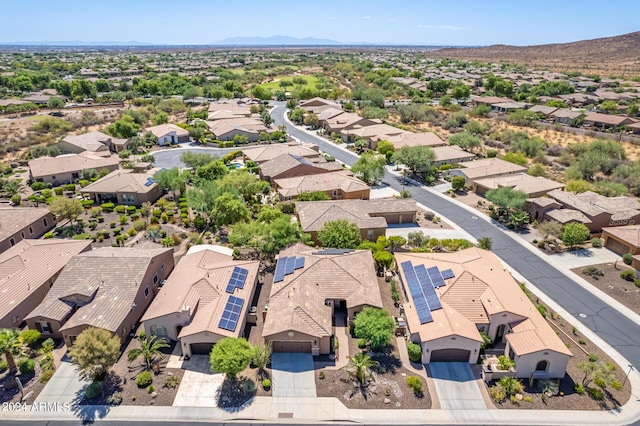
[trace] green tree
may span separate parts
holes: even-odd
[[[180,155],[180,161],[187,167],[195,170],[199,167],[208,164],[213,161],[219,159],[215,156],[210,154],[204,153],[198,153],[186,151]]]
[[[562,242],[567,246],[571,248],[575,247],[584,243],[590,236],[590,231],[585,225],[581,223],[572,222],[566,224],[563,229],[561,237]]]
[[[548,220],[550,221],[545,221],[539,224],[537,228],[538,232],[542,235],[545,240],[550,236],[558,238],[562,235],[563,227],[559,222],[552,220]]]
[[[169,120],[168,113],[162,111],[154,115],[152,115],[150,119],[153,125],[158,125],[168,123],[168,118]]]
[[[59,109],[64,107],[65,105],[64,101],[61,98],[57,97],[51,97],[48,101],[48,108],[53,109]]]
[[[385,157],[377,155],[368,152],[363,154],[362,154],[355,164],[351,167],[351,171],[360,179],[367,184],[371,184],[380,179],[384,176],[386,161]]]
[[[362,352],[358,352],[353,356],[348,356],[347,358],[349,362],[343,369],[350,375],[348,376],[355,378],[361,385],[365,383],[366,379],[371,376],[371,368],[378,366],[378,362],[374,360],[368,355]]]
[[[175,198],[177,192],[183,189],[187,180],[186,175],[180,171],[177,167],[174,168],[161,170],[155,173],[153,177],[159,187],[167,191],[172,191]]]
[[[144,359],[145,367],[146,370],[150,370],[154,364],[162,358],[162,354],[161,349],[169,347],[169,346],[164,339],[158,339],[157,336],[146,336],[146,333],[141,332],[137,337],[140,347],[132,349],[127,352],[127,356],[130,363],[141,357]]]
[[[599,108],[599,109],[605,113],[610,114],[616,114],[620,111],[616,102],[612,100],[605,100],[600,103]]]
[[[527,173],[532,176],[539,177],[545,177],[546,175],[546,167],[542,164],[538,163],[534,163],[528,170]]]
[[[407,241],[404,237],[398,236],[391,236],[387,238],[387,240],[391,249],[391,253],[395,252],[396,249],[401,247],[405,245]]]
[[[198,182],[210,180],[215,180],[220,178],[224,176],[229,173],[229,169],[226,166],[222,160],[217,160],[209,162],[208,164],[199,166],[196,170],[196,178]]]
[[[246,369],[250,362],[254,353],[249,343],[243,338],[223,338],[215,344],[210,354],[210,366],[212,371],[225,373],[229,379],[235,380],[238,373]]]
[[[521,191],[508,187],[504,187],[487,191],[485,196],[487,200],[505,210],[522,208],[526,202],[527,194]]]
[[[318,117],[317,115],[313,113],[309,113],[304,117],[303,122],[304,125],[314,128],[316,128],[318,123]]]
[[[106,130],[110,135],[118,138],[122,138],[127,139],[132,137],[136,135],[139,130],[139,126],[130,115],[124,115],[123,117],[107,127]]]
[[[120,347],[121,343],[119,337],[104,329],[90,327],[81,332],[69,351],[71,361],[76,367],[81,378],[85,380],[95,381],[100,380],[105,377],[109,370],[118,360],[120,353]]]
[[[452,87],[451,92],[452,97],[457,100],[460,101],[469,98],[471,91],[470,87],[466,85],[462,84],[456,84],[456,85]]]
[[[223,225],[227,225],[242,221],[247,221],[251,218],[251,214],[245,203],[232,193],[224,193],[214,200],[214,206],[211,214],[211,218],[214,223],[219,226]]]
[[[390,142],[386,140],[382,140],[378,142],[377,148],[377,152],[382,155],[387,156],[388,154],[392,154],[395,150],[395,146]]]
[[[393,318],[387,310],[369,307],[366,307],[356,315],[354,321],[354,332],[357,337],[366,341],[371,347],[372,351],[379,351],[389,344],[393,338],[395,330],[395,322]]]
[[[246,170],[239,170],[227,174],[217,181],[219,187],[222,192],[226,192],[239,193],[246,202],[250,202],[256,198],[259,194],[268,194],[270,190],[270,186],[268,182],[260,180],[258,177],[250,173]]]
[[[20,338],[20,331],[17,329],[2,329],[0,332],[0,352],[4,353],[10,372],[17,372],[17,368],[14,356],[19,355],[22,344]]]
[[[394,258],[393,254],[383,250],[379,251],[375,251],[373,254],[374,261],[379,270],[389,269],[393,266],[394,262]]]
[[[57,217],[63,219],[69,220],[72,224],[78,217],[78,216],[84,212],[84,209],[80,200],[76,199],[70,199],[66,197],[55,197],[51,202],[49,206],[49,210]]]
[[[519,229],[529,222],[530,218],[528,213],[520,210],[515,210],[510,213],[508,217],[508,221],[507,225],[512,227],[516,229]]]
[[[413,146],[415,147],[404,146],[394,153],[392,157],[393,162],[395,163],[404,165],[409,168],[413,175],[415,175],[419,172],[430,168],[430,167],[436,159],[435,152],[431,148],[424,146]]]
[[[335,220],[331,221],[327,221],[323,226],[321,230],[317,233],[318,239],[323,247],[342,249],[354,249],[361,243],[361,235],[360,230],[357,225],[346,220]]]
[[[206,218],[207,225],[211,225],[211,215],[214,208],[214,203],[217,197],[219,197],[222,193],[215,181],[206,181],[200,183],[197,187],[190,189],[186,192],[187,205],[195,211],[199,213]]]
[[[453,176],[451,180],[452,188],[455,191],[460,191],[464,189],[466,185],[466,181],[464,177],[455,175],[457,176]]]
[[[610,385],[616,387],[620,386],[615,377],[614,372],[616,370],[616,366],[611,363],[599,361],[597,356],[590,356],[588,361],[583,361],[578,363],[578,367],[584,374],[582,385],[585,387],[589,387],[592,383],[603,389]]]
[[[322,191],[302,191],[298,196],[297,201],[324,201],[331,200],[331,198],[326,192]]]

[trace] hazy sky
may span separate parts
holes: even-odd
[[[0,17],[0,43],[32,41],[136,41],[163,44],[205,44],[231,37],[245,37],[282,35],[331,39],[341,42],[403,43],[439,45],[538,44],[574,41],[622,34],[640,30],[640,2],[628,0],[593,1],[589,0],[536,0],[532,1],[512,0],[485,1],[479,0],[338,0],[303,1],[281,0],[66,0],[7,0],[2,2]]]

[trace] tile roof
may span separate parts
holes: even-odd
[[[560,208],[548,211],[546,215],[552,219],[562,224],[567,223],[574,221],[585,224],[589,224],[593,222],[583,213],[577,210]]]
[[[432,150],[434,151],[436,160],[440,162],[462,159],[462,160],[475,158],[477,156],[475,154],[467,152],[458,146],[452,145],[441,146],[433,147]]]
[[[20,230],[25,228],[37,221],[42,219],[50,215],[50,211],[46,208],[28,207],[0,207],[0,241],[3,241],[13,235]]]
[[[61,140],[63,141],[81,148],[87,151],[98,151],[107,149],[106,145],[112,138],[108,135],[98,131],[94,131],[78,135],[67,135]]]
[[[4,302],[0,304],[0,318],[3,318],[31,294],[60,272],[74,255],[91,248],[91,241],[81,240],[77,241],[69,240],[49,240],[23,240],[4,252],[0,254],[0,296]]]
[[[168,123],[158,125],[146,128],[143,130],[151,132],[155,136],[159,138],[168,134],[168,133],[175,132],[178,137],[188,136],[189,132],[186,130],[174,124]]]
[[[607,233],[617,238],[626,242],[634,247],[640,247],[640,225],[630,225],[632,226],[610,227],[603,227],[602,231]]]
[[[257,163],[261,163],[275,158],[284,154],[292,154],[309,159],[318,158],[320,155],[318,151],[308,146],[297,144],[286,144],[278,144],[262,145],[255,147],[244,149],[243,153],[248,159]]]
[[[554,190],[546,194],[550,197],[555,199],[565,205],[582,212],[586,215],[592,217],[605,213],[617,216],[617,219],[623,219],[632,217],[640,214],[640,202],[635,198],[623,196],[613,197],[606,197],[591,191],[587,191],[582,193],[574,193],[558,190]]]
[[[349,308],[361,306],[383,307],[374,268],[372,254],[367,250],[356,250],[348,253],[331,255],[317,254],[317,250],[302,244],[298,244],[280,252],[279,257],[293,256],[305,258],[304,267],[286,275],[283,282],[273,283],[269,300],[269,310],[264,324],[263,337],[287,331],[296,331],[318,337],[331,336],[331,308],[324,305],[325,300],[334,299],[345,300]]]
[[[389,142],[393,143],[396,150],[404,146],[429,146],[433,147],[446,145],[446,143],[432,132],[418,133],[409,132],[386,138]]]
[[[316,163],[298,156],[289,154],[283,154],[259,165],[263,177],[276,177],[295,167],[303,165],[309,166],[313,169],[307,172],[307,174],[320,173],[324,173],[334,171],[343,170],[342,165],[338,162],[329,162],[323,161]]]
[[[275,179],[274,183],[278,189],[278,193],[283,197],[296,197],[303,192],[340,190],[346,193],[361,191],[365,191],[370,192],[370,187],[359,179],[351,175],[350,171],[339,171],[286,178]]]
[[[99,170],[103,168],[117,166],[120,161],[119,157],[111,155],[104,157],[87,152],[83,152],[78,154],[68,154],[55,157],[41,157],[29,161],[29,166],[31,171],[31,175],[35,178],[90,169],[94,169]]]
[[[135,193],[143,194],[152,191],[158,184],[154,182],[150,185],[146,185],[151,176],[145,173],[135,173],[130,169],[120,169],[112,172],[100,179],[81,189],[80,193],[114,193],[118,192]]]
[[[475,180],[475,184],[491,189],[497,189],[503,187],[509,187],[523,192],[528,195],[543,192],[547,192],[556,189],[564,188],[564,184],[547,178],[531,176],[526,173],[517,173],[511,175],[501,176]]]
[[[527,170],[527,168],[522,166],[517,165],[498,158],[486,158],[488,159],[483,159],[460,163],[461,171],[468,178],[474,180],[483,177],[487,177],[511,173],[523,172]]]

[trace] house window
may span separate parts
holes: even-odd
[[[367,239],[373,239],[374,233],[374,231],[372,230],[367,230]]]
[[[23,240],[25,237],[24,231],[21,231],[21,236]]]
[[[339,193],[337,192],[339,191],[334,189],[333,192],[333,196],[336,197],[337,197]]]
[[[31,226],[27,229],[29,230],[29,234],[32,235],[33,233],[33,229]]]
[[[164,270],[165,266],[165,263],[162,263],[161,266],[161,270]]]
[[[79,174],[77,172],[73,172],[72,175],[72,179],[79,179]]]
[[[123,204],[134,204],[136,200],[136,198],[135,194],[122,194],[122,200]]]
[[[149,289],[147,285],[144,290],[145,298],[149,295]]]
[[[538,362],[536,366],[536,371],[547,371],[548,369],[549,364],[548,361],[544,360],[539,362]]]
[[[156,273],[153,278],[153,284],[157,284],[158,280],[158,276]]]
[[[15,245],[15,239],[12,237],[10,240],[10,245],[13,246]]]
[[[50,323],[45,321],[40,321],[35,323],[36,327],[36,329],[42,333],[51,334],[53,331]]]
[[[48,223],[46,218],[43,218],[43,223],[44,227],[48,227]]]

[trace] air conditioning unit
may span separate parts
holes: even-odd
[[[249,312],[253,314],[257,313],[257,307],[255,306],[251,306],[249,310]]]

